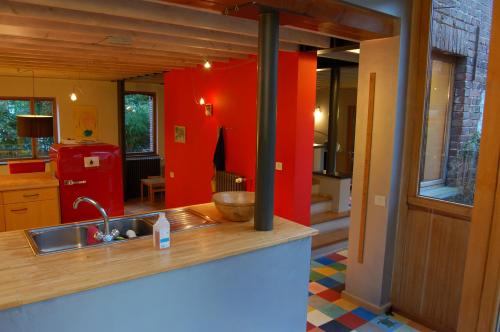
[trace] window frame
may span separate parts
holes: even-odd
[[[413,74],[416,80],[408,85],[415,90],[415,103],[409,107],[412,109],[414,124],[411,137],[411,160],[407,192],[407,203],[409,207],[417,208],[463,220],[470,221],[473,206],[419,195],[419,184],[421,177],[421,168],[422,140],[424,132],[423,128],[425,111],[428,107],[429,98],[428,93],[428,84],[429,72],[431,69],[431,62],[432,50],[431,41],[433,9],[431,1],[426,1],[423,7],[424,15],[421,15],[419,38],[412,42],[416,54],[414,66],[419,69]]]
[[[423,177],[423,174],[425,166],[426,138],[427,131],[423,127],[427,122],[429,112],[432,76],[432,61],[437,60],[452,65],[451,82],[448,93],[449,93],[446,118],[445,119],[445,127],[443,135],[443,153],[441,159],[441,165],[440,178],[438,179],[426,181],[420,178],[418,190],[417,194],[422,197],[428,197],[419,195],[420,188],[423,188],[443,184],[444,185],[447,173],[447,162],[449,153],[450,135],[452,116],[454,104],[456,69],[457,61],[456,57],[447,54],[438,50],[432,50],[429,61],[430,68],[428,77],[427,78],[427,90],[426,97],[428,100],[426,101],[423,115],[424,117],[422,125],[422,133],[420,164],[420,177]]]
[[[35,101],[51,101],[52,103],[53,131],[54,144],[58,142],[58,129],[56,97],[20,97],[0,96],[0,100],[30,101],[30,114],[35,116]],[[4,164],[10,161],[17,161],[35,159],[35,152],[33,148],[33,142],[36,141],[35,145],[38,149],[38,138],[31,138],[31,143],[32,147],[31,152],[31,156],[29,157],[4,158],[0,158],[0,164]],[[50,159],[46,156],[37,159],[46,161]]]
[[[125,113],[126,111],[125,98],[127,95],[138,94],[151,96],[153,99],[153,109],[152,113],[153,121],[152,128],[153,126],[153,151],[149,152],[126,152],[126,136],[125,139],[125,157],[134,157],[147,156],[158,155],[158,144],[157,139],[158,135],[157,116],[157,103],[156,92],[150,91],[146,91],[126,90],[124,93],[124,105],[123,109],[124,115],[123,129],[124,131],[126,126],[125,121]]]

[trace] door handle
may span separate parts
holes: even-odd
[[[64,180],[64,185],[68,185],[69,186],[81,184],[86,184],[86,180]]]

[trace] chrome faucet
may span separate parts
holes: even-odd
[[[73,209],[77,209],[81,202],[85,202],[90,204],[98,210],[102,216],[104,221],[104,233],[100,230],[94,234],[94,238],[99,241],[108,242],[112,241],[114,239],[119,236],[119,232],[116,228],[110,231],[109,218],[106,212],[98,202],[88,197],[83,196],[77,198],[73,203]]]

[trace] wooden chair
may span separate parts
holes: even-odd
[[[148,194],[150,202],[152,203],[155,201],[155,197],[156,193],[159,193],[164,194],[165,192],[165,178],[160,176],[147,176],[149,177],[145,179],[141,179],[141,201],[145,200],[144,199],[144,187],[145,185],[148,189]]]

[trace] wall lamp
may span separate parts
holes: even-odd
[[[208,117],[213,115],[213,105],[205,102],[204,98],[202,96],[199,100],[199,105],[204,106],[205,114]]]
[[[320,108],[321,107],[316,107],[314,111],[314,117],[315,121],[319,121],[322,117],[322,112]]]

